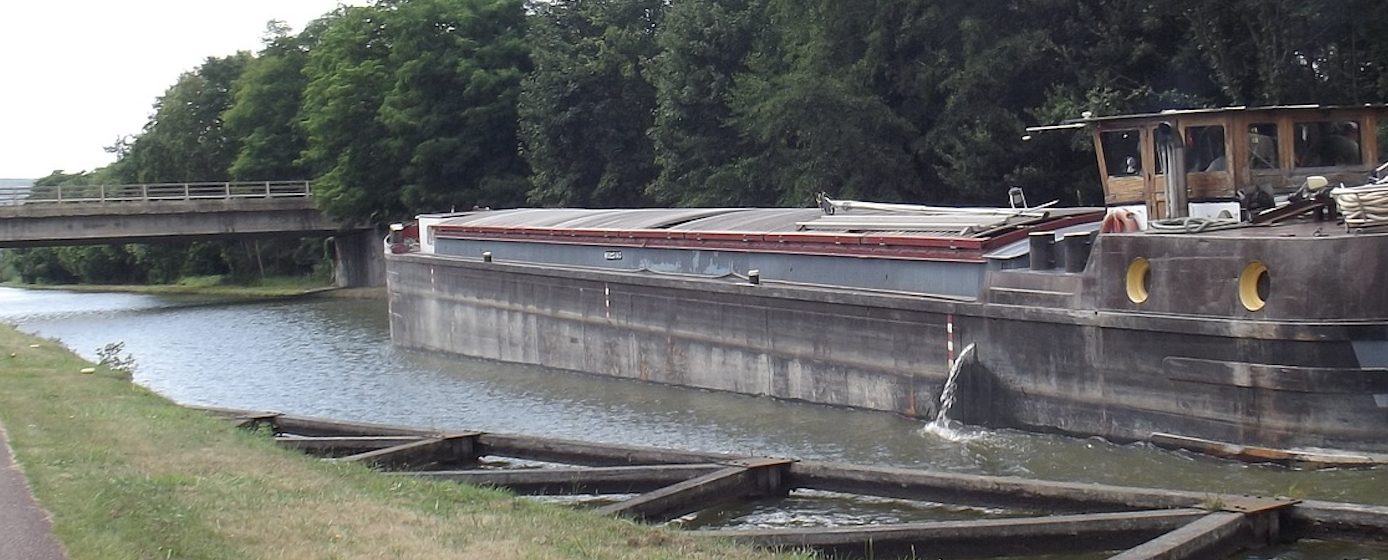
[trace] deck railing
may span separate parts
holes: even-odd
[[[0,206],[38,204],[134,202],[274,198],[300,198],[310,196],[310,181],[267,181],[263,182],[205,182],[116,185],[12,187],[0,187]]]

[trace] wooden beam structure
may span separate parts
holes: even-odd
[[[583,468],[543,468],[521,469],[428,471],[390,473],[393,475],[435,480],[447,480],[478,486],[502,487],[518,493],[558,495],[563,494],[622,494],[648,492],[712,473],[727,467],[717,464],[679,464],[673,465],[631,466]]]
[[[400,469],[417,468],[435,465],[453,465],[473,462],[477,458],[475,445],[476,433],[466,433],[423,439],[390,447],[369,451],[330,460],[342,462],[361,462],[380,468],[395,468]]]
[[[988,507],[1017,507],[1058,511],[1077,511],[1149,509],[1198,507],[1217,498],[1216,494],[1114,486],[1098,484],[1044,481],[1011,477],[982,476],[899,468],[863,466],[830,462],[802,461],[794,464],[789,472],[791,486],[796,487],[890,498],[964,504]]]
[[[599,508],[598,513],[630,517],[650,522],[661,522],[732,501],[782,495],[787,491],[782,482],[783,472],[792,462],[782,460],[762,460],[730,464],[715,472],[694,478],[620,502]]]
[[[1215,512],[1204,515],[1201,519],[1110,558],[1109,560],[1186,560],[1200,558],[1221,558],[1230,555],[1249,543],[1244,535],[1250,530],[1244,514],[1225,512]]]
[[[422,440],[424,436],[331,436],[313,437],[293,435],[280,435],[275,437],[275,442],[284,447],[315,454],[337,454],[348,455],[388,448],[415,442]]]
[[[1114,560],[1214,558],[1238,550],[1302,537],[1388,544],[1388,507],[1317,501],[1302,502],[1235,495],[977,475],[813,461],[798,461],[481,432],[443,433],[428,429],[332,420],[251,411],[209,409],[244,427],[271,427],[281,445],[323,455],[347,455],[330,460],[365,463],[384,469],[454,468],[394,474],[508,488],[519,493],[568,494],[641,494],[601,508],[598,512],[650,521],[662,521],[739,500],[781,496],[798,488],[887,498],[1054,512],[1052,516],[827,528],[695,531],[694,535],[727,537],[764,546],[811,547],[859,553],[898,548],[935,557],[976,557],[996,553],[1111,550],[1132,547]],[[505,469],[455,470],[484,456],[570,465]]]
[[[685,451],[613,444],[601,444],[552,438],[487,433],[481,435],[478,441],[483,455],[502,456],[536,461],[594,466],[608,466],[658,464],[681,464],[734,461],[745,457],[729,454]]]
[[[1185,508],[1129,512],[912,523],[859,527],[820,527],[785,529],[695,531],[693,535],[730,538],[736,541],[766,547],[789,548],[806,547],[850,554],[871,551],[881,553],[892,550],[907,549],[926,557],[973,557],[1048,552],[1080,552],[1103,551],[1135,545],[1151,538],[1182,527],[1207,515],[1205,510]]]

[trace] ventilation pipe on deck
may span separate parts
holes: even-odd
[[[1188,202],[1184,155],[1184,143],[1178,129],[1170,123],[1162,123],[1156,128],[1154,136],[1158,154],[1164,164],[1165,176],[1165,192],[1166,208],[1164,218],[1182,218],[1188,216]]]

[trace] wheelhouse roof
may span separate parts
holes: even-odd
[[[1102,124],[1125,121],[1142,121],[1187,116],[1205,116],[1218,114],[1241,113],[1294,112],[1304,111],[1309,112],[1359,112],[1366,111],[1383,112],[1388,109],[1388,103],[1371,103],[1358,105],[1320,105],[1316,104],[1261,106],[1234,106],[1214,108],[1180,109],[1166,110],[1158,112],[1105,116],[1094,116],[1086,118],[1070,119],[1063,121],[1062,125]]]

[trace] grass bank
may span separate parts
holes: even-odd
[[[159,295],[201,295],[218,297],[271,298],[297,297],[310,294],[354,298],[384,298],[384,289],[362,288],[338,289],[333,287],[329,281],[320,278],[302,277],[272,277],[246,284],[231,283],[223,276],[201,276],[185,278],[174,284],[129,285],[81,284],[26,284],[10,282],[2,284],[14,288],[87,292],[117,292]]]
[[[788,557],[700,539],[558,506],[527,501],[497,490],[381,476],[362,466],[328,463],[278,448],[263,435],[240,431],[208,415],[181,408],[104,367],[91,375],[78,372],[91,365],[52,341],[37,339],[0,324],[0,418],[39,501],[53,515],[55,532],[74,560],[168,558],[228,559],[413,558],[443,559],[576,558],[653,559],[714,558],[752,559]]]

